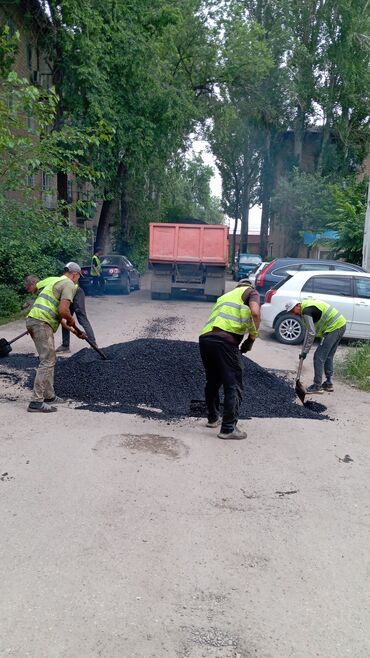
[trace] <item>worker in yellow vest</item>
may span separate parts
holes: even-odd
[[[66,265],[64,275],[60,277],[50,277],[36,299],[27,317],[26,326],[33,340],[40,359],[34,383],[32,398],[28,408],[28,412],[48,413],[58,411],[54,404],[65,402],[54,393],[54,370],[56,359],[54,340],[54,334],[57,330],[61,321],[74,333],[81,338],[85,338],[86,333],[77,331],[75,322],[70,312],[70,305],[73,300],[81,273],[81,268],[77,263],[71,262]]]
[[[286,311],[302,317],[306,329],[303,347],[299,357],[301,359],[305,359],[311,348],[316,337],[322,339],[319,346],[316,350],[314,356],[314,383],[307,388],[307,392],[313,394],[321,394],[325,392],[333,392],[334,388],[332,379],[334,370],[333,360],[341,339],[346,331],[346,319],[338,310],[322,300],[308,299],[301,301],[292,299],[286,305]],[[322,382],[324,371],[326,377],[326,381]]]
[[[207,408],[208,418],[207,427],[215,428],[221,425],[218,435],[219,439],[245,439],[248,435],[236,427],[238,420],[243,388],[243,363],[242,354],[250,351],[258,334],[258,330],[260,322],[260,297],[248,279],[242,279],[234,289],[218,298],[212,309],[208,320],[199,337],[200,352],[206,374],[205,397]],[[222,420],[220,414],[220,407],[219,390],[222,385],[224,392],[224,408]],[[245,333],[248,337],[243,341]]]
[[[81,287],[77,286],[73,301],[70,306],[71,315],[75,314],[80,325],[83,329],[90,340],[96,345],[96,340],[93,329],[87,316],[85,301],[85,293]],[[49,284],[57,281],[61,277],[48,277],[41,280],[35,275],[28,275],[24,281],[24,286],[28,293],[34,294],[39,292]],[[70,353],[70,336],[71,332],[62,324],[62,344],[56,349],[56,353]],[[27,300],[23,307],[25,309],[31,308],[33,304],[33,300]],[[65,269],[68,270],[68,263]]]
[[[101,257],[103,253],[99,247],[96,247],[94,253],[92,257],[91,266],[91,272],[93,287],[93,295],[103,295],[105,291],[105,281],[102,272],[102,268]]]

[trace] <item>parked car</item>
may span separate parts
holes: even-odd
[[[266,265],[256,278],[255,286],[261,297],[261,303],[264,302],[265,293],[277,283],[285,278],[288,270],[293,271],[336,270],[334,271],[365,271],[359,266],[341,261],[323,260],[319,260],[303,258],[280,258],[272,261]]]
[[[234,267],[233,276],[234,281],[238,281],[244,278],[248,277],[251,272],[255,271],[262,261],[261,256],[257,254],[245,253],[240,253]]]
[[[102,272],[106,285],[107,292],[115,290],[123,294],[129,294],[131,290],[140,290],[140,273],[133,265],[128,258],[122,255],[110,254],[101,258]],[[80,284],[86,294],[91,293],[93,285],[91,273],[91,264],[87,265],[83,265],[81,269],[83,276],[80,280]]]
[[[326,271],[314,272],[304,271],[302,272],[288,272],[286,278],[266,293],[265,302],[262,307],[262,326],[273,329],[277,339],[281,342],[287,344],[300,344],[303,340],[305,332],[303,322],[301,318],[285,311],[285,305],[289,300],[294,299],[302,300],[315,298],[328,303],[337,309],[343,314],[347,321],[346,338],[370,339],[370,274],[364,272]]]
[[[256,279],[259,274],[266,265],[268,265],[268,262],[262,262],[257,268],[248,275],[248,277],[252,284],[255,285]]]

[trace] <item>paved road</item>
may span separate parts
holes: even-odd
[[[26,414],[28,393],[0,376],[0,483],[1,517],[0,550],[0,655],[21,658],[255,658],[370,658],[369,544],[370,512],[369,456],[369,395],[340,384],[326,399],[333,422],[290,419],[253,419],[239,424],[248,431],[249,440],[238,443],[222,442],[197,418],[170,425],[126,415],[93,413],[64,407],[51,417]],[[198,301],[151,302],[147,288],[126,298],[119,296],[88,300],[88,310],[101,346],[153,334],[153,327],[161,328],[161,336],[195,341],[211,305]],[[251,355],[259,364],[278,369],[294,369],[299,349],[284,347],[265,334]],[[1,327],[1,335],[10,338],[18,333],[21,323]],[[30,351],[31,342],[27,337],[18,343],[18,351]],[[162,318],[178,318],[163,327]],[[73,339],[73,351],[82,345]],[[347,453],[353,461],[341,461]]]

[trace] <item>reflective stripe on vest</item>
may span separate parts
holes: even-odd
[[[302,311],[311,306],[313,306],[320,310],[322,314],[318,322],[314,323],[316,334],[319,338],[325,333],[329,333],[344,326],[346,323],[345,317],[336,309],[327,303],[320,300],[310,300],[302,301],[301,305]],[[302,316],[304,320],[304,315],[302,315]]]
[[[56,332],[60,324],[60,320],[58,311],[59,305],[59,301],[53,293],[54,284],[69,278],[62,276],[60,277],[52,277],[50,283],[44,287],[37,297],[27,317],[30,317],[45,322],[50,325],[54,332]]]
[[[210,332],[215,327],[233,333],[243,335],[248,331],[252,336],[257,334],[250,309],[244,303],[242,297],[244,293],[250,286],[246,286],[237,288],[230,292],[225,294],[218,298],[212,310],[207,322],[200,335]]]

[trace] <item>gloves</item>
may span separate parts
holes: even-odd
[[[243,354],[250,351],[251,350],[254,343],[254,339],[249,336],[248,337],[242,344],[240,348],[241,353]]]
[[[299,359],[305,360],[304,359],[306,358],[307,354],[306,352],[303,352],[299,354]]]

